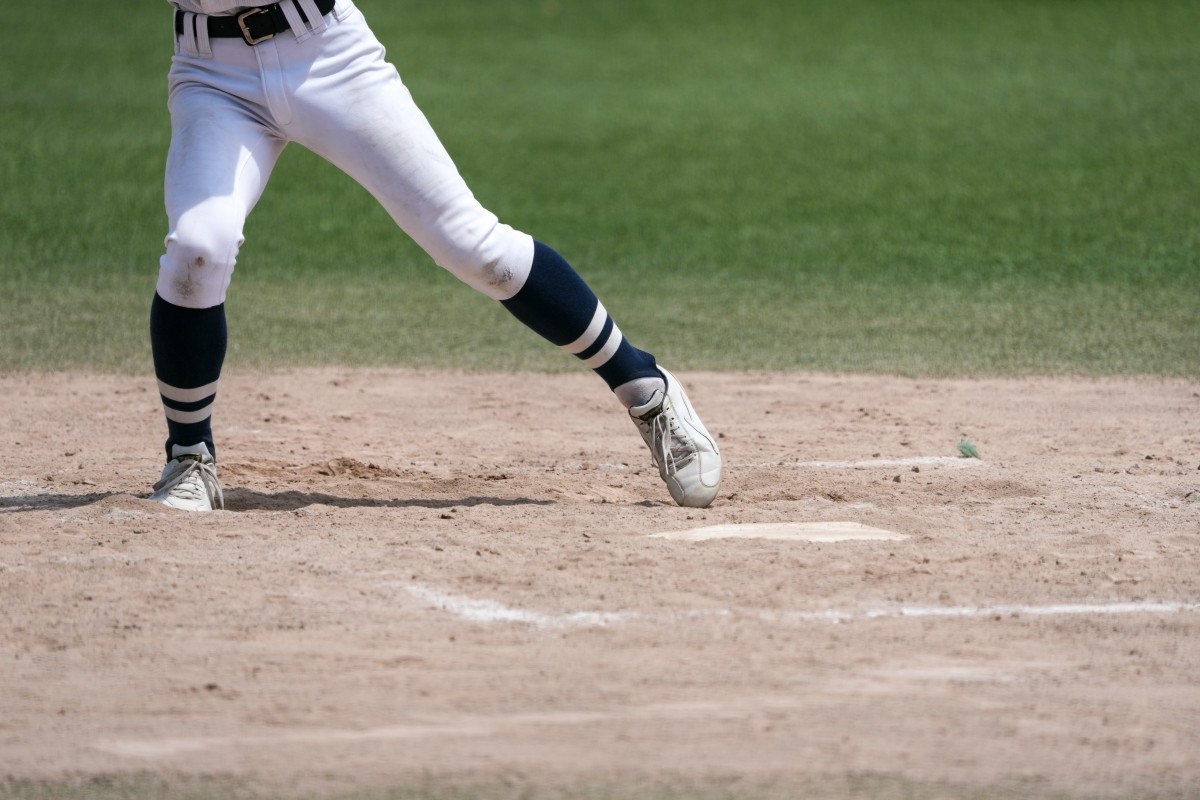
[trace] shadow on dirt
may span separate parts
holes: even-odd
[[[0,515],[22,512],[55,511],[88,507],[120,494],[116,492],[99,492],[95,493],[73,495],[69,494],[51,494],[16,496],[0,497]]]
[[[480,506],[552,506],[556,501],[527,498],[508,498],[477,496],[440,498],[414,497],[395,498],[345,497],[316,492],[304,492],[292,490],[271,493],[235,488],[224,492],[225,510],[234,512],[295,511],[316,506],[336,508],[416,508],[445,509]],[[0,516],[25,512],[44,512],[63,511],[101,506],[128,507],[132,510],[170,512],[156,503],[119,492],[99,492],[79,495],[53,494],[0,497]]]
[[[240,488],[234,488],[225,492],[225,510],[230,511],[294,511],[314,506],[326,506],[336,508],[416,508],[447,509],[459,507],[487,506],[524,506],[528,505],[547,506],[554,505],[556,501],[527,498],[508,498],[477,496],[440,498],[418,497],[385,498],[369,497],[354,498],[337,496],[318,492],[305,492],[293,490],[269,493]]]

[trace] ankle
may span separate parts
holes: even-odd
[[[618,386],[613,389],[614,394],[627,410],[644,405],[650,402],[656,392],[666,392],[666,381],[660,377],[646,377],[632,380]]]

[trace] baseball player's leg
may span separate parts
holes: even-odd
[[[356,66],[353,84],[336,93],[299,88],[288,134],[349,174],[377,198],[393,218],[440,265],[472,287],[505,305],[517,318],[555,344],[566,348],[598,372],[613,389],[643,378],[654,384],[636,400],[644,399],[664,383],[652,356],[633,347],[621,334],[591,289],[557,252],[505,224],[478,202],[396,71],[383,57],[382,48],[358,14],[325,32],[323,47],[336,54],[334,58]]]
[[[149,319],[153,359],[168,430],[166,446],[168,463],[152,497],[171,506],[202,511],[221,503],[215,472],[215,448],[211,419],[227,342],[224,302],[241,242],[244,220],[259,197],[284,143],[269,133],[226,94],[199,84],[190,84],[171,93],[172,139],[166,166],[165,197],[169,227]]]
[[[300,45],[286,37],[277,45],[282,62],[308,72],[315,58],[323,74],[345,76],[333,85],[301,81],[292,100],[292,119],[286,130],[290,138],[333,163],[367,189],[385,208],[397,224],[438,263],[472,287],[496,299],[510,298],[524,281],[533,257],[533,240],[503,224],[476,200],[427,120],[414,101],[358,10],[320,35]]]
[[[659,370],[652,355],[637,348],[625,338],[595,294],[569,264],[551,248],[502,223],[475,199],[436,135],[359,15],[327,31],[324,45],[355,66],[354,84],[337,93],[298,90],[289,135],[347,172],[381,202],[396,222],[441,265],[473,288],[501,302],[518,319],[595,370],[633,414],[676,501],[686,505],[707,505],[715,496],[722,466],[715,442],[704,429],[678,383]]]
[[[517,318],[544,338],[582,361],[603,379],[627,408],[643,403],[657,390],[665,387],[665,381],[652,355],[635,347],[629,342],[601,302],[582,278],[558,252],[541,242],[535,242],[531,268],[523,284],[512,297],[501,300],[502,305]]]
[[[722,461],[716,441],[702,424],[677,378],[657,366],[653,356],[631,345],[592,290],[556,251],[537,241],[531,270],[519,291],[501,303],[521,321],[554,344],[577,357],[604,379],[628,410],[674,500],[683,506],[706,507],[715,499],[721,479]]]

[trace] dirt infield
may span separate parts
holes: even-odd
[[[328,369],[226,377],[216,412],[228,511],[196,517],[140,500],[158,474],[163,426],[152,380],[76,374],[0,376],[0,777],[59,781],[97,775],[221,776],[279,792],[337,792],[423,780],[500,781],[536,787],[631,781],[768,788],[795,796],[798,786],[844,786],[854,776],[1036,796],[1200,795],[1200,383],[1168,380],[917,380],[851,376],[685,373],[694,402],[722,444],[728,467],[722,498],[705,512],[671,506],[634,429],[593,376],[491,375]],[[720,524],[850,521],[907,535],[904,541],[669,540],[648,535]],[[976,446],[980,459],[959,457],[961,440]]]

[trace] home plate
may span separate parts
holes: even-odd
[[[908,535],[872,527],[849,521],[822,521],[812,522],[723,524],[692,529],[649,534],[654,537],[685,541],[704,541],[712,539],[765,539],[816,542],[834,542],[854,540],[878,540],[891,541],[908,539]]]

